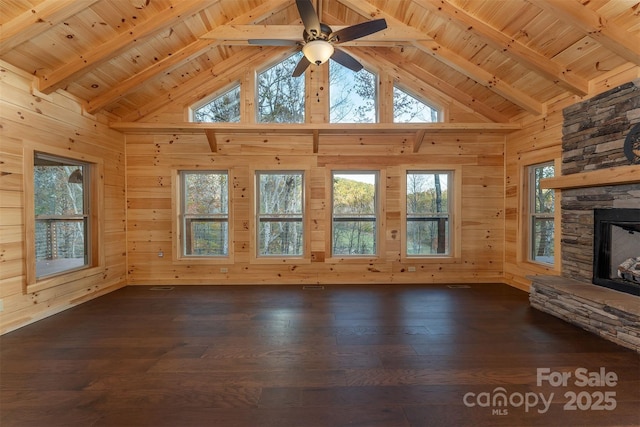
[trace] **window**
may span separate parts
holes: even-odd
[[[240,121],[240,84],[236,84],[235,86],[225,92],[193,110],[193,122],[224,122],[228,123]]]
[[[540,180],[554,176],[554,164],[550,162],[542,164],[534,165],[529,167],[529,226],[530,234],[529,257],[531,261],[547,264],[554,264],[554,225],[555,197],[554,190],[550,189],[543,189],[540,184]]]
[[[393,103],[394,115],[394,123],[411,123],[438,122],[440,119],[440,115],[438,110],[405,91],[394,85],[394,99]]]
[[[441,256],[450,254],[451,229],[450,222],[451,202],[452,172],[432,171],[407,171],[406,178],[406,246],[407,256]]]
[[[92,226],[90,212],[90,184],[92,169],[91,164],[41,153],[34,153],[34,172],[35,258],[35,275],[37,279],[85,267],[91,265],[90,242]]]
[[[304,202],[304,173],[299,171],[289,171],[285,172],[279,171],[257,171],[256,175],[257,189],[257,222],[258,256],[293,256],[298,257],[303,255],[304,241],[303,210]]]
[[[377,76],[363,68],[360,72],[355,72],[341,65],[334,61],[330,61],[329,78],[330,76],[330,123],[373,123],[377,122]]]
[[[377,250],[377,232],[378,226],[377,215],[378,209],[377,202],[378,173],[365,171],[351,172],[333,172],[332,177],[332,255],[375,255]]]
[[[181,233],[182,255],[189,257],[226,257],[229,253],[229,198],[228,173],[224,171],[180,171],[182,187],[181,208]]]
[[[293,72],[302,55],[301,51],[257,75],[257,122],[262,123],[305,123],[305,79],[292,77]]]

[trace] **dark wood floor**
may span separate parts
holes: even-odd
[[[398,286],[329,286],[322,290],[304,290],[300,287],[176,287],[172,290],[153,290],[149,287],[129,287],[0,337],[0,426],[252,426],[367,426],[590,426],[640,425],[640,357],[634,352],[615,345],[529,307],[527,294],[503,285],[474,285],[470,288]],[[593,379],[602,369],[618,377],[614,384],[596,385],[580,386],[582,367]],[[566,385],[537,384],[539,369],[549,368],[550,377],[571,374]],[[506,403],[494,399],[506,396]]]

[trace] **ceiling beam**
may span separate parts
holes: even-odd
[[[545,110],[544,104],[538,101],[521,91],[512,87],[512,86],[489,72],[448,49],[434,41],[420,41],[413,43],[415,47],[466,76],[532,114],[539,115],[543,114]]]
[[[411,83],[410,87],[419,88],[421,84],[426,84],[444,94],[473,111],[493,121],[501,123],[508,122],[508,118],[504,115],[445,81],[414,64],[414,63],[398,54],[388,50],[376,49],[363,47],[358,49],[357,53],[364,55],[369,58],[369,62],[373,64],[381,64],[387,73],[391,74],[396,79],[402,82],[409,80]]]
[[[376,8],[364,0],[339,0],[347,6],[366,17],[374,16],[385,19],[390,27],[401,34],[409,32],[422,34],[422,37],[412,38],[405,36],[405,40],[409,41],[415,47],[439,61],[459,72],[532,114],[539,115],[544,112],[543,104],[521,91],[513,87],[487,71],[434,41],[430,37],[419,30]]]
[[[96,3],[99,0],[45,0],[45,1],[31,8],[9,21],[0,26],[0,55],[3,55],[12,49],[21,44],[36,37],[42,33]]]
[[[214,40],[197,40],[182,48],[178,51],[168,55],[164,58],[142,71],[136,74],[131,76],[106,92],[94,98],[87,103],[86,109],[89,113],[93,114],[109,104],[122,98],[135,89],[142,83],[151,79],[160,74],[172,71],[184,63],[189,61],[201,55],[219,44]],[[267,0],[257,7],[244,14],[237,17],[229,22],[238,24],[257,23],[279,12],[290,5],[290,0]]]
[[[199,0],[182,0],[169,7],[151,18],[137,25],[89,51],[39,79],[39,91],[46,93],[50,93],[64,85],[79,75],[90,71],[124,51],[132,48],[144,38],[166,30],[167,26],[170,26],[187,16],[200,10],[207,6]]]
[[[209,38],[218,40],[223,44],[239,44],[244,45],[248,44],[248,39],[271,39],[280,40],[303,41],[303,36],[304,26],[300,25],[223,25],[216,28],[203,36],[201,38]],[[378,32],[352,41],[343,42],[338,45],[343,46],[366,45],[372,46],[403,43],[406,44],[416,40],[432,40],[428,35],[406,25],[402,26],[397,25]],[[334,32],[342,29],[348,27],[348,25],[335,25],[331,27]]]
[[[607,20],[589,7],[574,0],[555,1],[541,0],[528,0],[532,3],[544,10],[557,16],[563,21],[579,29],[586,35],[598,41],[601,45],[630,62],[640,65],[640,55],[639,40],[637,34],[635,36],[630,34]]]
[[[583,96],[587,94],[589,89],[588,81],[578,76],[563,66],[551,60],[545,56],[529,48],[523,44],[471,15],[464,10],[454,5],[447,0],[425,0],[415,4],[426,8],[430,11],[457,25],[462,27],[467,31],[484,40],[505,55],[518,62],[547,79],[556,83],[572,93]],[[563,2],[568,0],[559,0]]]

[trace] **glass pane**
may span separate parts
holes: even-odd
[[[554,189],[543,189],[540,185],[540,180],[546,178],[554,177],[554,165],[546,165],[544,166],[536,167],[534,171],[534,185],[535,189],[534,200],[534,213],[554,213]]]
[[[228,255],[228,221],[222,221],[192,220],[187,220],[185,241],[186,241],[185,255],[198,256],[224,256]]]
[[[305,123],[305,77],[292,77],[293,72],[302,55],[302,51],[294,55],[259,74],[257,80],[258,103],[257,108],[257,121],[265,123]]]
[[[238,85],[199,108],[194,110],[194,122],[240,122],[240,85]]]
[[[346,216],[355,215],[376,216],[376,173],[337,173],[333,175],[333,210],[334,216]]]
[[[303,230],[302,221],[298,220],[294,221],[276,221],[267,220],[259,222],[259,255],[280,255],[299,256],[303,254]]]
[[[36,270],[36,277],[42,277],[65,271],[82,267],[88,264],[88,259],[85,241],[87,223],[86,219],[72,220],[62,220],[48,219],[46,220],[36,220],[35,228]]]
[[[439,114],[437,110],[404,91],[394,86],[394,102],[393,106],[394,112],[394,123],[414,123],[435,122],[439,121]]]
[[[183,173],[184,185],[184,209],[183,213],[186,215],[212,215],[219,214],[226,215],[228,212],[228,175],[225,173],[195,172]]]
[[[449,253],[449,222],[447,218],[431,218],[428,220],[407,220],[407,255],[445,255]]]
[[[89,264],[87,237],[88,233],[88,219],[85,213],[85,205],[87,198],[85,183],[89,175],[89,167],[67,159],[37,153],[34,159],[34,189],[35,229],[36,277],[42,277],[82,267]]]
[[[85,167],[81,165],[75,165],[62,159],[58,162],[42,159],[36,159],[34,166],[34,193],[35,215],[56,216],[83,215],[85,198],[84,191],[83,178],[86,174]],[[52,163],[50,164],[38,164],[40,163]]]
[[[333,228],[333,255],[374,255],[376,252],[376,221],[334,221]]]
[[[330,123],[377,123],[377,76],[366,70],[355,72],[333,61],[330,61]]]
[[[302,215],[303,193],[303,177],[302,173],[297,172],[295,173],[259,173],[259,197],[260,201],[259,214],[284,215],[289,214]]]
[[[534,217],[532,223],[532,260],[545,263],[552,264],[554,263],[554,218],[544,218]]]
[[[413,215],[439,213],[449,213],[448,200],[448,173],[424,173],[414,172],[412,173],[407,173],[407,215]]]

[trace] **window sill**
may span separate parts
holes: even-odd
[[[90,267],[78,269],[67,272],[62,272],[56,275],[38,280],[34,283],[27,284],[25,290],[25,294],[31,294],[66,284],[75,281],[100,275],[104,275],[105,271],[104,267],[100,266]]]

